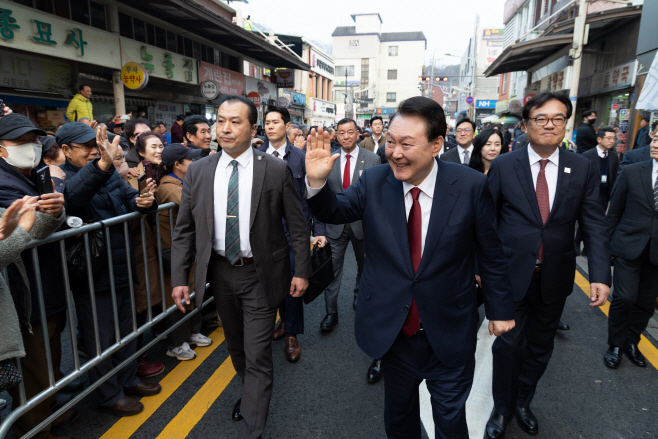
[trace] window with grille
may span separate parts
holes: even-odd
[[[396,80],[397,78],[397,70],[388,70],[388,72],[387,79],[392,80]]]
[[[389,92],[386,96],[387,96],[387,102],[396,102],[396,94],[394,91],[393,93]]]

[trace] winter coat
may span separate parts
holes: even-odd
[[[135,201],[139,194],[123,181],[113,166],[107,171],[101,170],[98,166],[99,159],[95,159],[81,168],[77,167],[68,161],[61,167],[67,175],[64,192],[67,202],[68,214],[82,218],[84,222],[100,221],[133,212],[148,213],[157,210],[157,200],[149,209],[139,208]],[[106,233],[110,233],[111,254],[114,271],[115,289],[129,288],[128,268],[135,270],[134,262],[127,259],[122,223],[105,229]],[[94,288],[96,293],[110,291],[110,274],[108,270],[102,270],[94,275]],[[72,277],[72,283],[76,281],[74,286],[79,292],[88,290],[86,279]],[[132,243],[134,239],[130,235],[128,240],[130,244],[129,255],[134,254]],[[136,274],[133,270],[133,280]]]
[[[182,143],[184,138],[182,127],[177,123],[175,122],[173,123],[170,129],[171,135],[171,143]]]
[[[12,295],[14,299],[21,324],[26,324],[40,321],[40,314],[38,305],[36,277],[33,269],[32,251],[21,253],[21,258],[7,267],[8,273],[8,281]],[[37,250],[46,316],[54,315],[66,309],[66,300],[59,243],[55,242],[39,246]],[[40,196],[35,181],[35,174],[28,178],[4,160],[0,160],[0,207],[7,208],[16,200],[21,199],[26,195],[31,196]],[[38,227],[33,228],[30,235],[35,239],[42,239],[55,232],[65,219],[65,215],[63,211],[59,218],[54,218],[50,215],[44,214],[37,215],[44,223]],[[35,305],[29,309],[24,305],[29,296]],[[29,286],[23,282],[24,278],[28,279]]]
[[[78,121],[82,118],[86,117],[93,121],[93,106],[89,99],[85,98],[79,92],[70,101],[66,111],[66,115],[69,121],[73,122]]]

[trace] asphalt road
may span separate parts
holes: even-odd
[[[339,300],[339,325],[327,335],[320,333],[319,324],[325,313],[323,295],[305,309],[306,333],[298,338],[303,352],[299,363],[291,364],[284,359],[284,341],[274,342],[275,381],[270,413],[264,438],[384,438],[383,410],[384,402],[384,382],[371,385],[366,382],[366,371],[371,360],[357,348],[353,333],[352,290],[355,278],[355,263],[350,247]],[[588,299],[581,288],[574,284],[574,292],[568,301],[562,320],[571,325],[571,331],[558,334],[552,360],[540,384],[532,407],[539,420],[539,438],[581,438],[614,439],[658,438],[658,370],[651,366],[645,369],[635,367],[625,358],[619,370],[606,369],[601,359],[606,348],[607,321],[603,311],[588,306]],[[230,364],[225,343],[218,343],[224,334],[218,329],[212,335],[216,341],[211,347],[197,349],[198,359],[182,363],[165,355],[166,346],[161,342],[149,352],[148,360],[165,362],[166,373],[148,380],[162,382],[163,395],[143,398],[146,409],[143,415],[120,419],[97,411],[97,398],[92,394],[76,407],[82,417],[75,424],[54,432],[59,435],[81,438],[123,439],[132,438],[235,438],[242,424],[230,421],[230,413],[241,392],[241,385]],[[470,438],[480,438],[490,410],[485,401],[469,414]],[[473,393],[488,396],[489,385],[478,376]],[[511,424],[506,437],[512,439],[528,437],[515,424]],[[484,370],[490,358],[490,349],[483,349],[478,354],[478,361]],[[434,437],[431,416],[424,419],[428,439]],[[71,370],[70,362],[64,361],[63,370]]]

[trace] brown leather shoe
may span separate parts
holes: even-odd
[[[301,350],[298,343],[297,339],[295,335],[289,334],[286,338],[286,346],[285,351],[286,357],[289,362],[297,362],[299,359],[301,354]]]
[[[130,416],[135,415],[143,411],[144,407],[142,403],[128,396],[125,396],[113,405],[109,407],[100,407],[101,411],[113,414],[120,417]]]
[[[161,386],[157,383],[152,383],[144,381],[140,381],[138,385],[129,388],[125,388],[124,391],[126,395],[143,396],[149,396],[157,394],[161,392]]]
[[[69,409],[61,415],[52,423],[51,427],[54,428],[61,427],[65,427],[70,425],[77,421],[80,416],[79,412],[73,409]]]
[[[283,338],[286,334],[285,325],[283,321],[283,319],[280,319],[273,333],[273,340],[279,340]]]

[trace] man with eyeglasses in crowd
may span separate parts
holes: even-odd
[[[540,93],[527,102],[522,113],[527,129],[529,145],[518,150],[500,156],[492,162],[488,176],[497,214],[499,231],[508,261],[515,305],[515,328],[497,338],[493,345],[493,373],[492,388],[494,408],[486,426],[485,439],[500,439],[504,437],[508,423],[514,416],[522,430],[531,435],[539,434],[538,422],[530,407],[539,382],[551,357],[558,325],[567,297],[572,293],[576,267],[576,253],[573,243],[575,223],[579,222],[589,253],[590,306],[603,306],[610,292],[611,276],[608,228],[599,197],[600,173],[595,164],[579,154],[572,154],[559,147],[565,134],[567,120],[571,117],[573,108],[568,95],[557,93]]]
[[[607,210],[610,199],[612,189],[615,183],[619,168],[619,160],[617,154],[612,150],[617,136],[612,127],[604,127],[599,130],[597,134],[597,147],[583,153],[584,156],[594,162],[596,168],[600,170],[600,191],[601,201],[604,211]]]
[[[468,165],[474,148],[472,143],[475,136],[475,123],[468,118],[464,118],[456,124],[456,141],[459,147],[451,149],[440,156],[440,159],[446,161],[461,164]]]

